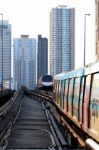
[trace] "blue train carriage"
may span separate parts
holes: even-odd
[[[55,93],[56,97],[55,95],[56,102],[58,105],[67,116],[68,114],[68,117],[72,119],[78,126],[82,123],[82,111],[83,113],[82,109],[83,97],[84,79],[84,71],[85,69],[83,68],[81,69],[75,70],[65,73],[59,74],[55,76],[55,87],[54,85],[55,91],[54,89]]]
[[[86,132],[93,138],[98,142],[99,142],[99,62],[96,62],[96,63],[89,65],[85,70],[85,75],[86,79],[85,90],[84,98],[83,111],[83,124],[82,129]]]

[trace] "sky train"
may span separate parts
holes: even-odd
[[[50,75],[43,75],[43,77],[42,75],[38,81],[38,84],[37,85],[38,89],[43,90],[53,90],[53,77]]]
[[[81,128],[83,132],[96,141],[97,141],[99,145],[99,62],[98,62],[91,64],[80,69],[71,71],[66,73],[62,73],[55,76],[54,79],[54,87],[53,85],[54,96],[55,102],[58,106],[65,114],[68,117],[79,127],[77,128]]]

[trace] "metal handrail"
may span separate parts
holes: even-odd
[[[9,111],[13,104],[15,100],[19,93],[19,91],[16,91],[13,97],[1,107],[0,108],[0,116],[2,119],[2,115],[3,116]]]

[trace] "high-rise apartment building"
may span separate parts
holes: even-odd
[[[35,88],[36,84],[36,39],[32,38],[28,38],[30,37],[27,35],[21,35],[21,38],[15,38],[14,41],[14,81],[17,85],[17,89],[18,89],[22,86],[26,86],[29,90],[33,90]]]
[[[40,35],[38,35],[38,44],[37,59],[37,80],[43,75],[48,74],[48,39],[46,38],[42,38],[42,36]]]
[[[1,22],[0,20],[0,88],[1,90],[1,85],[3,88],[4,89],[10,89],[11,77],[11,26],[7,20],[2,20]],[[3,86],[2,86],[1,84],[3,84]],[[2,81],[3,79],[3,83]]]
[[[99,60],[99,0],[95,0],[96,8],[96,52],[97,60]]]
[[[49,64],[50,62],[50,73],[53,75],[60,73],[64,71],[68,71],[74,69],[75,61],[75,9],[73,8],[68,8],[67,6],[63,6],[63,5],[52,9],[50,13],[50,49],[49,53],[50,57]]]

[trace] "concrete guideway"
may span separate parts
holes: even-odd
[[[6,150],[25,149],[34,149],[41,150],[39,149],[46,150],[44,149],[52,150],[52,149],[54,150],[55,147],[57,147],[57,143],[58,143],[59,148],[60,146],[58,142],[56,142],[54,137],[52,131],[53,130],[51,125],[50,125],[48,116],[45,111],[44,106],[41,101],[35,100],[25,95],[18,114],[15,122],[12,127],[10,132],[7,138],[6,146]],[[60,150],[62,149],[61,147]]]

